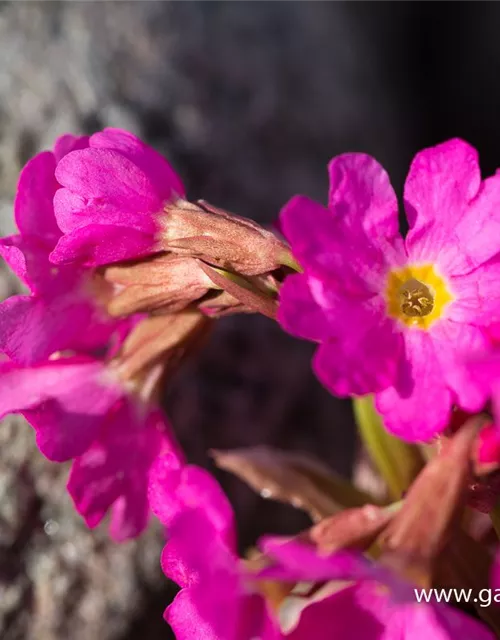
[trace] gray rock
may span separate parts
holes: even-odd
[[[158,562],[163,533],[155,525],[139,540],[120,545],[113,544],[106,535],[105,529],[89,531],[74,511],[65,489],[68,465],[54,465],[41,457],[36,448],[31,428],[22,420],[14,417],[4,420],[0,435],[0,636],[6,640],[17,640],[73,638],[80,640],[123,637],[134,619],[145,606],[145,594],[149,590],[159,590],[165,583]]]

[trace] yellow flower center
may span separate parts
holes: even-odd
[[[446,282],[435,270],[433,264],[415,265],[392,270],[388,276],[386,291],[387,308],[390,316],[400,321],[409,327],[414,327],[422,329],[428,329],[432,323],[441,317],[446,307],[453,299]]]

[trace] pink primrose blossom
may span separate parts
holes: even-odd
[[[149,496],[151,509],[167,528],[168,540],[162,555],[162,567],[165,574],[180,586],[181,590],[165,612],[165,619],[171,625],[178,640],[190,640],[195,637],[201,640],[304,640],[329,640],[334,637],[342,640],[377,639],[380,622],[369,613],[355,607],[351,588],[317,600],[313,598],[303,604],[299,619],[289,628],[272,612],[263,596],[259,593],[255,573],[251,574],[237,554],[234,519],[230,504],[215,480],[204,470],[190,465],[182,467],[172,457],[164,456],[156,462],[151,473]],[[294,574],[283,562],[283,567],[269,569],[270,574],[288,582],[309,580],[310,568],[306,563]]]
[[[491,401],[491,405],[494,421],[500,425],[500,349],[496,348],[487,352],[470,354],[466,361],[467,368],[471,377],[478,388],[484,390],[485,398]]]
[[[500,421],[500,350],[497,344],[494,349],[484,353],[470,354],[466,359],[466,366],[476,386],[484,392],[485,398],[489,400],[493,417],[493,422],[483,427],[478,437],[478,449],[477,454],[479,463],[500,463],[500,431],[499,427]]]
[[[54,176],[57,161],[66,153],[88,146],[88,138],[75,138],[71,136],[64,136],[57,141],[53,152],[42,152],[29,161],[21,173],[15,203],[15,218],[20,234],[0,239],[0,253],[18,276],[30,289],[32,295],[20,295],[11,297],[0,304],[0,350],[21,364],[31,364],[46,359],[54,352],[68,349],[87,350],[104,343],[118,323],[108,316],[99,300],[105,296],[106,284],[89,270],[77,265],[57,266],[49,262],[49,255],[62,235],[56,223],[53,206],[53,196],[60,187]]]
[[[168,455],[158,460],[152,470],[149,497],[151,509],[164,525],[168,527],[168,541],[162,555],[162,567],[165,574],[180,586],[181,590],[165,612],[165,618],[172,628],[178,640],[190,640],[195,637],[201,640],[252,640],[257,637],[263,640],[275,640],[274,626],[267,612],[263,598],[252,590],[246,582],[236,551],[234,516],[230,505],[216,481],[205,470],[190,465],[182,467]]]
[[[91,136],[88,141],[88,148],[75,150],[67,154],[58,162],[55,174],[60,187],[54,195],[54,204],[56,220],[63,233],[51,255],[51,260],[56,263],[64,263],[78,260],[90,266],[100,265],[155,253],[156,217],[163,211],[166,204],[184,195],[184,189],[180,180],[166,160],[159,154],[130,133],[117,129],[108,128]]]
[[[168,451],[180,461],[182,455],[161,411],[154,407],[143,407],[129,398],[123,398],[108,413],[97,438],[85,452],[74,460],[68,482],[68,489],[77,509],[91,528],[99,524],[110,508],[111,510],[110,535],[116,542],[136,537],[146,528],[150,513],[147,492],[151,467],[158,456]]]
[[[261,571],[261,577],[285,580],[310,580],[316,582],[336,581],[332,594],[323,600],[324,611],[331,614],[324,623],[323,630],[318,626],[320,634],[308,636],[320,639],[334,638],[338,640],[422,640],[492,640],[495,636],[484,625],[458,610],[441,603],[417,603],[413,586],[402,581],[388,570],[369,561],[360,554],[344,551],[327,555],[318,553],[312,545],[297,540],[263,539],[260,545],[263,551],[275,560],[276,566]],[[287,636],[288,640],[306,640],[299,632],[300,625]]]
[[[414,158],[404,189],[404,204],[410,231],[404,240],[399,232],[397,199],[386,172],[371,156],[355,153],[335,157],[329,164],[330,187],[328,208],[300,195],[292,199],[281,212],[281,225],[304,272],[287,277],[281,292],[280,323],[290,333],[319,343],[313,364],[317,377],[337,396],[375,394],[376,405],[388,429],[405,440],[425,442],[448,425],[453,404],[473,413],[481,408],[485,399],[484,391],[472,383],[462,358],[465,353],[483,350],[489,345],[487,327],[500,321],[500,240],[500,173],[481,181],[476,150],[457,138],[421,152]]]
[[[181,455],[169,426],[156,406],[144,403],[121,382],[114,369],[100,359],[72,355],[26,367],[10,362],[0,363],[0,417],[13,413],[22,413],[35,430],[38,447],[47,458],[54,461],[74,460],[67,485],[77,510],[84,518],[89,527],[96,526],[110,508],[112,513],[110,532],[115,541],[137,536],[146,527],[149,512],[147,494],[150,467],[159,455],[168,451],[180,464]]]
[[[15,204],[15,214],[19,234],[0,241],[0,253],[30,290],[30,295],[15,296],[0,304],[0,349],[7,357],[0,364],[0,416],[19,412],[35,429],[37,443],[42,453],[52,461],[73,460],[68,487],[76,508],[90,528],[96,526],[109,510],[111,514],[110,534],[115,540],[122,540],[137,536],[145,527],[150,513],[146,495],[150,468],[157,456],[168,451],[180,461],[181,455],[169,427],[158,408],[149,399],[157,380],[158,366],[148,372],[132,374],[124,372],[119,356],[128,335],[142,317],[137,315],[120,320],[112,319],[105,310],[112,288],[96,270],[77,261],[66,265],[53,265],[48,258],[63,235],[55,216],[53,201],[61,186],[55,175],[57,163],[69,155],[89,150],[89,138],[77,138],[67,135],[57,140],[53,151],[40,153],[28,163],[21,173]]]

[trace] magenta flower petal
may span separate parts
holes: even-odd
[[[150,179],[154,186],[157,193],[165,200],[185,196],[183,185],[176,173],[166,160],[157,152],[131,133],[123,130],[112,128],[107,128],[91,136],[90,143],[91,148],[108,149],[118,151],[137,165]]]
[[[476,384],[474,378],[464,363],[466,354],[482,352],[488,349],[489,342],[482,329],[472,325],[454,322],[450,320],[443,319],[433,328],[432,335],[433,346],[438,360],[440,364],[445,381],[450,389],[455,395],[457,404],[464,410],[471,413],[477,412],[484,407],[487,397],[487,391]]]
[[[68,412],[56,399],[49,399],[32,409],[23,410],[20,412],[30,424],[35,432],[37,445],[41,453],[48,459],[55,462],[64,462],[82,454],[91,444],[97,436],[105,419],[105,411],[101,415]]]
[[[151,465],[164,449],[173,449],[175,445],[159,412],[155,410],[146,415],[142,415],[142,409],[126,399],[108,414],[97,438],[86,452],[74,461],[68,482],[68,490],[74,501],[77,509],[84,517],[89,527],[96,526],[112,506],[110,533],[114,540],[121,541],[139,535],[147,525],[149,514],[147,490]]]
[[[27,273],[26,259],[22,247],[23,241],[21,235],[13,235],[0,239],[0,255],[6,262],[11,269],[23,283],[30,287],[31,285]]]
[[[59,186],[54,176],[56,164],[54,155],[50,152],[42,152],[30,160],[23,169],[19,179],[15,203],[15,217],[18,228],[22,236],[33,236],[38,238],[50,249],[61,234],[56,222],[53,207],[53,197]]]
[[[75,358],[62,358],[30,367],[20,367],[9,362],[0,363],[1,384],[0,389],[0,416],[32,408],[50,399],[57,398],[63,409],[71,413],[88,413],[92,415],[99,415],[106,411],[123,392],[120,386],[112,380],[105,370],[102,362],[89,359]]]
[[[231,591],[225,594],[222,590],[223,585],[214,586],[216,594],[207,593],[206,586],[202,583],[180,591],[165,612],[165,619],[174,631],[177,640],[236,640],[281,640],[285,638],[273,623],[265,608],[262,597],[248,595],[240,604],[240,609],[234,609],[239,605],[230,596]],[[290,640],[310,640],[311,636],[290,636]],[[205,607],[200,607],[200,602],[205,602],[207,607],[214,607],[210,611],[211,615],[207,616]],[[218,619],[214,625],[214,618]]]
[[[26,236],[16,235],[0,239],[0,253],[14,272],[29,288],[32,293],[52,297],[59,295],[64,286],[62,275],[71,282],[70,289],[78,273],[76,270],[61,272],[47,261],[50,249],[49,243],[40,238],[30,235]]]
[[[457,241],[457,251],[453,260],[449,259],[447,271],[453,275],[468,273],[497,255],[499,251],[497,239],[500,232],[500,172],[497,171],[495,175],[486,179],[483,183],[477,196],[471,203],[466,213],[457,225],[455,231]]]
[[[302,610],[296,626],[292,631],[281,637],[287,640],[329,640],[333,638],[341,640],[382,640],[384,627],[379,618],[386,612],[388,599],[381,589],[378,593],[371,589],[366,589],[365,585],[357,584],[341,588],[333,594],[322,599],[311,603]]]
[[[251,640],[258,637],[264,640],[281,640],[281,635],[276,635],[263,598],[252,591],[236,554],[234,518],[230,505],[217,482],[205,470],[191,466],[184,467],[177,460],[167,455],[157,460],[152,469],[149,493],[150,504],[153,511],[168,528],[169,539],[162,555],[162,568],[167,575],[181,586],[182,590],[164,614],[178,638],[189,638],[191,633],[195,633],[196,637],[230,640]]]
[[[499,424],[500,414],[500,351],[497,349],[488,353],[472,354],[468,359],[466,364],[472,378],[475,382],[476,386],[479,391],[484,393],[485,399],[491,398],[491,400],[495,422]]]
[[[0,349],[16,362],[27,365],[45,360],[55,352],[67,350],[86,351],[104,345],[113,331],[117,328],[120,321],[110,317],[104,309],[96,301],[96,286],[91,273],[80,268],[64,266],[56,267],[48,261],[47,250],[40,246],[31,235],[28,239],[18,238],[18,246],[24,260],[24,279],[34,294],[30,296],[14,296],[0,304],[0,320],[2,328],[0,335]]]
[[[45,323],[45,312],[46,306],[43,300],[29,296],[14,296],[0,303],[0,324],[2,328],[0,335],[0,351],[16,362],[22,364],[32,364],[46,359],[55,351],[59,350],[59,333],[57,329],[64,329],[68,326],[65,318],[59,316],[55,318],[59,325],[54,333],[51,326]]]
[[[234,548],[228,547],[219,531],[201,507],[190,508],[185,502],[185,509],[171,523],[168,529],[173,548],[169,550],[170,541],[167,545],[167,549],[163,558],[163,568],[173,568],[174,574],[168,576],[172,578],[177,575],[178,569],[172,559],[177,558],[183,566],[190,569],[189,579],[190,585],[203,580],[203,576],[210,576],[213,572],[228,573],[228,579],[237,581],[237,561]],[[184,570],[181,579],[186,582]],[[198,544],[203,539],[203,545]]]
[[[280,291],[280,305],[278,313],[279,322],[287,332],[298,337],[318,341],[328,339],[330,328],[328,319],[325,315],[321,306],[315,301],[308,283],[308,277],[304,274],[295,274],[287,277]]]
[[[485,326],[500,322],[500,289],[498,285],[500,278],[500,258],[496,257],[465,275],[450,278],[450,285],[455,297],[449,308],[447,314],[453,321],[471,323],[478,325]]]
[[[362,345],[360,345],[359,358],[347,360],[342,360],[343,355],[342,343],[332,341],[321,344],[318,348],[313,360],[313,369],[318,378],[324,385],[328,389],[340,397],[347,397],[351,395],[364,395],[379,389],[386,389],[394,380],[396,368],[392,359],[386,357],[381,362],[381,369],[374,371],[364,365],[361,356]],[[382,368],[387,365],[386,369]]]
[[[63,238],[50,259],[58,263],[80,261],[90,266],[137,257],[155,251],[155,236],[158,225],[157,217],[164,214],[165,203],[184,195],[184,189],[178,177],[165,159],[130,133],[116,129],[108,129],[94,135],[88,140],[89,148],[78,149],[66,154],[58,163],[55,176],[61,187],[54,196],[55,217],[60,228],[67,237]]]
[[[365,154],[352,153],[338,156],[330,161],[329,168],[330,183],[329,196],[329,208],[338,223],[337,233],[329,240],[335,243],[331,250],[340,260],[337,276],[342,280],[346,280],[347,273],[360,278],[369,286],[372,293],[379,292],[384,286],[389,267],[403,265],[406,261],[406,255],[399,229],[397,199],[386,172],[375,159]]]
[[[167,453],[159,458],[152,466],[148,491],[148,497],[151,510],[158,518],[163,525],[168,527],[172,521],[182,510],[182,503],[176,496],[176,491],[181,481],[183,465],[179,457]]]
[[[34,296],[14,296],[0,303],[0,321],[2,329],[0,333],[0,350],[19,364],[30,365],[48,359],[53,353],[66,350],[89,351],[105,344],[119,323],[105,315],[104,311],[94,306],[92,300],[85,297],[85,290],[78,290],[84,285],[76,281],[74,290],[70,290],[68,294],[49,298]]]
[[[357,229],[353,237],[359,245],[357,260],[350,245],[342,246],[345,236],[343,226],[349,224],[350,218],[337,217],[316,205],[323,212],[312,219],[311,201],[295,197],[283,211],[283,220],[286,233],[292,240],[294,250],[299,246],[299,254],[306,262],[306,273],[288,277],[281,291],[279,320],[290,332],[303,337],[319,340],[323,343],[319,348],[314,361],[314,369],[321,381],[334,393],[341,396],[353,394],[361,395],[384,389],[394,383],[403,340],[394,319],[388,317],[385,300],[369,291],[381,283],[382,274],[386,273],[389,267],[385,262],[385,255],[378,247],[372,257],[373,243]],[[358,286],[368,272],[372,273],[369,286]],[[306,219],[315,221],[307,227],[302,227]],[[319,246],[317,253],[312,250]]]
[[[155,228],[151,214],[160,212],[162,208],[161,196],[156,192],[148,176],[137,165],[122,154],[112,150],[90,148],[72,152],[65,156],[58,164],[56,170],[56,179],[65,188],[56,193],[54,200],[55,215],[61,230],[66,233],[91,224],[113,224],[132,227],[142,231],[154,233]]]
[[[355,581],[355,585],[335,593],[320,603],[315,603],[303,611],[297,630],[289,636],[291,640],[300,640],[307,637],[317,637],[311,633],[315,620],[315,613],[331,617],[329,628],[334,634],[337,624],[346,625],[346,617],[352,623],[345,637],[353,640],[364,637],[385,640],[419,640],[424,637],[442,640],[493,640],[493,634],[484,626],[472,618],[443,604],[416,603],[414,589],[382,566],[372,563],[353,551],[322,555],[312,545],[296,540],[272,538],[261,541],[259,546],[276,561],[277,565],[262,571],[259,577],[295,580],[308,580],[326,582],[333,580]],[[301,635],[299,631],[305,628],[309,616],[310,621],[309,636]],[[345,617],[338,611],[341,604],[345,607]],[[368,635],[362,635],[360,629],[364,627]],[[381,586],[389,587],[382,591]]]
[[[410,226],[410,230],[406,238],[406,245],[413,260],[434,262],[440,252],[450,247],[453,252],[456,246],[454,231],[472,199],[476,196],[480,186],[481,180],[477,153],[475,149],[460,139],[453,139],[437,146],[422,151],[416,155],[411,165],[405,185],[404,196],[406,212]]]
[[[307,197],[301,196],[294,196],[282,209],[280,213],[280,223],[284,234],[292,246],[294,255],[302,265],[306,265],[311,271],[331,276],[331,257],[332,251],[330,243],[332,238],[335,238],[338,233],[338,225],[331,211]]]
[[[12,413],[23,413],[35,429],[42,453],[51,459],[59,461],[71,458],[83,452],[93,440],[100,426],[100,421],[110,408],[123,394],[123,389],[105,373],[102,363],[98,361],[70,358],[46,362],[36,366],[23,368],[10,362],[5,362],[0,365],[0,417]]]
[[[452,394],[446,383],[444,375],[436,354],[432,339],[428,333],[416,330],[405,331],[405,357],[401,360],[397,380],[394,386],[376,394],[376,406],[383,417],[386,428],[402,439],[412,441],[416,440],[424,441],[428,440],[447,426],[451,414]]]
[[[200,579],[200,575],[198,567],[192,564],[189,556],[186,558],[183,553],[183,540],[179,539],[180,548],[178,548],[177,537],[170,538],[161,553],[161,565],[163,573],[183,589],[198,583]]]
[[[380,244],[381,248],[393,247],[402,252],[402,243],[399,228],[397,199],[386,171],[375,159],[368,155],[360,153],[350,153],[337,156],[331,160],[328,167],[330,180],[329,199],[329,208],[341,217],[346,227],[353,231],[362,231],[368,238],[373,237],[373,241]]]
[[[392,245],[383,234],[370,237],[363,226],[364,222],[368,228],[373,221],[368,217],[372,211],[366,204],[358,219],[345,213],[339,202],[336,210],[329,210],[302,196],[295,196],[281,211],[281,220],[285,235],[291,244],[295,256],[304,268],[306,273],[322,279],[331,287],[357,295],[372,295],[383,287],[390,265],[404,263],[404,253],[401,238]],[[363,213],[368,218],[361,220]]]
[[[54,146],[53,152],[56,162],[58,162],[66,155],[72,151],[83,149],[89,146],[89,136],[75,136],[71,134],[64,134],[57,139]]]
[[[192,509],[204,509],[204,517],[209,521],[210,525],[217,533],[230,547],[234,547],[234,517],[230,503],[217,482],[208,472],[194,465],[183,466],[180,458],[167,455],[159,458],[152,468],[149,490],[149,499],[151,510],[165,526],[169,527],[174,520],[188,507]]]
[[[478,444],[477,457],[479,462],[487,464],[495,463],[496,464],[500,462],[500,432],[497,426],[493,424],[489,424],[482,428],[478,436]]]
[[[259,610],[254,605],[254,596],[245,588],[234,549],[228,547],[203,507],[189,508],[189,502],[185,502],[186,508],[169,526],[169,540],[166,553],[169,560],[163,564],[164,569],[174,568],[173,574],[168,575],[172,578],[178,578],[179,570],[175,563],[180,563],[182,569],[181,580],[185,583],[188,574],[188,586],[183,589],[185,595],[175,602],[173,608],[167,608],[166,618],[176,633],[183,633],[182,624],[194,614],[198,620],[209,637],[231,640],[251,639],[260,636],[259,629],[263,621],[258,614]],[[265,608],[261,606],[260,614],[265,614]],[[169,553],[168,549],[170,545],[174,546]],[[254,615],[248,615],[249,608]]]
[[[435,640],[493,640],[496,636],[478,621],[459,611],[447,606],[438,604],[433,606],[412,603],[396,608],[381,640],[420,640],[425,637]]]
[[[476,150],[462,140],[455,139],[418,153],[412,164],[405,188],[405,205],[410,225],[410,231],[406,239],[406,245],[411,259],[418,262],[438,262],[445,273],[456,276],[467,273],[489,260],[498,253],[498,244],[494,239],[500,232],[500,174],[490,177],[481,184],[481,180]]]
[[[151,236],[136,229],[119,226],[96,224],[89,225],[62,236],[59,240],[55,248],[50,255],[50,261],[57,264],[65,264],[72,263],[77,255],[81,264],[88,267],[97,266],[127,259],[132,257],[138,258],[151,252]]]
[[[273,578],[282,580],[297,581],[305,580],[322,582],[332,580],[373,580],[380,576],[386,577],[386,571],[380,568],[374,569],[375,565],[368,561],[359,553],[347,551],[342,551],[331,554],[320,554],[313,545],[294,539],[289,539],[270,535],[259,540],[259,548],[276,561],[277,565],[261,571],[260,576],[266,578]]]
[[[205,594],[205,588],[202,586],[195,586],[189,589],[183,589],[177,594],[172,603],[165,611],[164,618],[174,631],[176,640],[191,640],[195,638],[198,640],[219,640],[222,638],[214,628],[212,622],[204,617],[199,609],[199,602]]]
[[[248,594],[238,602],[231,597],[232,592],[227,584],[221,583],[214,584],[212,593],[208,592],[205,584],[201,583],[179,592],[172,603],[165,611],[165,619],[173,629],[177,640],[223,640],[283,640],[288,637],[281,634],[277,627],[273,623],[265,607],[264,601],[260,596]],[[300,640],[294,636],[290,636],[291,640]],[[307,636],[308,640],[315,636]],[[305,640],[306,636],[301,636]]]
[[[60,186],[55,177],[56,163],[72,150],[85,148],[88,144],[88,138],[67,135],[59,138],[55,143],[54,152],[45,151],[38,154],[27,163],[21,172],[18,184],[14,207],[17,226],[24,240],[29,238],[32,245],[35,240],[40,248],[44,248],[46,253],[52,249],[61,233],[56,221],[53,204],[54,195]]]
[[[385,389],[395,381],[397,375],[398,359],[402,351],[402,335],[391,318],[387,318],[383,303],[376,298],[365,301],[342,297],[315,286],[316,299],[323,302],[322,306],[329,319],[331,338],[319,346],[313,362],[314,371],[324,385],[334,393],[342,397],[353,394],[361,395]]]

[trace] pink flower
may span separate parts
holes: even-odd
[[[57,141],[53,152],[40,153],[26,165],[20,177],[15,206],[16,220],[20,234],[1,240],[0,251],[17,274],[31,290],[31,295],[12,297],[0,305],[0,350],[9,357],[0,364],[0,415],[22,413],[34,428],[38,446],[46,457],[55,461],[73,460],[68,488],[77,509],[90,527],[95,527],[111,509],[111,536],[118,541],[138,535],[146,526],[149,513],[147,490],[150,466],[161,452],[170,451],[180,460],[181,456],[174,439],[158,408],[150,400],[163,368],[149,362],[143,351],[154,359],[148,344],[148,332],[139,328],[140,335],[134,332],[143,316],[134,315],[118,321],[107,314],[112,287],[98,271],[79,262],[57,266],[48,259],[62,235],[54,214],[53,199],[60,186],[55,177],[56,164],[67,156],[88,149],[89,139],[64,136]],[[171,326],[165,320],[165,332]]]
[[[0,252],[14,271],[31,290],[31,295],[14,296],[0,304],[0,350],[16,361],[27,365],[47,358],[55,351],[68,349],[87,350],[105,342],[118,323],[109,317],[100,301],[106,295],[106,283],[92,272],[76,265],[58,267],[49,262],[49,256],[61,235],[55,219],[52,200],[59,186],[54,176],[56,162],[73,149],[85,148],[89,139],[64,136],[57,141],[53,152],[42,152],[29,161],[21,173],[15,204],[15,217],[20,233],[0,240]]]
[[[166,575],[180,586],[181,590],[165,612],[165,618],[172,628],[178,640],[190,640],[195,637],[207,640],[300,640],[329,640],[333,637],[343,640],[374,639],[380,637],[375,633],[381,625],[370,613],[354,607],[352,589],[347,589],[321,599],[309,599],[301,606],[300,617],[286,628],[282,628],[276,616],[272,614],[265,599],[259,592],[256,573],[250,573],[237,555],[236,547],[234,517],[231,507],[216,481],[205,470],[192,466],[180,467],[176,460],[166,456],[159,459],[152,470],[149,496],[151,509],[168,529],[168,541],[162,555],[162,566]],[[294,573],[299,563],[290,568],[278,558],[279,565],[260,574],[292,582],[308,580],[315,570],[306,563]],[[354,621],[350,617],[353,612],[357,616]]]
[[[57,223],[64,234],[51,254],[51,261],[58,263],[70,262],[76,259],[90,265],[99,265],[134,258],[155,252],[156,218],[163,210],[166,204],[184,195],[183,185],[171,167],[164,158],[130,133],[117,129],[106,129],[89,137],[88,148],[72,151],[59,161],[56,171],[57,182],[63,186],[55,193],[54,204]]]
[[[55,213],[58,225],[63,233],[50,257],[54,264],[63,264],[77,261],[89,266],[108,265],[113,263],[162,256],[165,252],[192,259],[190,279],[198,272],[195,283],[211,288],[217,273],[198,263],[198,259],[220,269],[247,276],[259,276],[281,268],[292,260],[289,250],[275,235],[250,220],[233,215],[204,201],[193,203],[186,201],[183,184],[167,161],[155,151],[128,132],[116,129],[106,129],[91,136],[88,148],[74,151],[61,159],[56,168],[56,179],[61,186],[54,196]]]
[[[153,407],[147,408],[140,407],[129,398],[123,398],[107,415],[98,437],[82,455],[76,458],[72,466],[68,482],[68,490],[73,499],[78,512],[83,515],[88,526],[92,528],[99,524],[110,508],[111,510],[110,535],[116,542],[136,537],[144,530],[148,522],[150,513],[147,495],[150,468],[159,455],[168,451],[179,460],[182,456],[160,410]]]
[[[483,404],[489,399],[491,402],[493,414],[495,421],[500,421],[500,349],[496,348],[488,352],[472,354],[467,358],[466,365],[470,375],[473,380],[476,387],[482,390],[484,395]]]
[[[273,623],[267,613],[264,601],[246,582],[236,551],[234,520],[231,507],[216,481],[205,471],[194,466],[181,467],[168,456],[158,461],[152,471],[149,496],[151,509],[168,529],[169,540],[162,553],[162,568],[166,575],[180,586],[181,590],[165,612],[165,618],[172,628],[178,640],[191,640],[196,637],[205,640],[251,640],[257,637],[267,640],[275,640]]]
[[[320,640],[334,637],[339,640],[356,640],[361,637],[370,640],[420,640],[425,637],[431,640],[492,640],[495,636],[485,626],[454,608],[435,602],[417,602],[415,592],[420,591],[403,582],[389,571],[368,561],[362,555],[344,551],[328,555],[320,555],[313,546],[296,540],[284,540],[269,538],[261,542],[262,550],[276,561],[276,566],[262,571],[260,577],[284,580],[310,580],[316,582],[345,581],[344,585],[337,583],[332,594],[322,601],[325,612],[329,612],[328,623],[318,625],[319,635],[309,635]],[[307,636],[301,636],[298,628],[287,636],[290,640],[306,640]],[[312,607],[309,612],[312,618]]]
[[[470,355],[466,360],[466,365],[470,375],[476,386],[484,395],[484,403],[490,401],[493,418],[493,423],[485,425],[479,434],[477,457],[479,462],[487,465],[500,463],[500,430],[498,426],[500,422],[500,349],[495,348],[488,352]]]
[[[94,527],[101,521],[108,509],[112,510],[110,533],[116,541],[136,536],[145,528],[148,518],[147,488],[150,468],[156,458],[168,450],[180,465],[181,455],[173,437],[159,410],[131,393],[129,388],[122,382],[114,369],[102,361],[87,357],[63,357],[28,367],[22,367],[11,362],[3,362],[0,366],[0,418],[10,413],[22,413],[34,428],[38,446],[45,457],[55,461],[74,460],[68,484],[68,489],[78,511],[85,519],[89,527]]]
[[[500,290],[497,285],[500,274],[500,174],[481,181],[476,151],[463,141],[453,140],[420,152],[413,161],[404,190],[404,202],[410,230],[404,241],[399,233],[397,200],[386,173],[374,159],[364,154],[347,154],[334,158],[329,165],[330,189],[328,209],[300,195],[290,200],[281,213],[282,228],[305,272],[287,277],[281,292],[280,323],[291,333],[320,343],[313,362],[316,374],[331,391],[340,396],[376,394],[376,404],[390,430],[406,440],[427,440],[447,426],[453,403],[470,412],[479,410],[485,395],[472,382],[462,359],[463,353],[484,349],[487,344],[486,326],[500,320]]]

